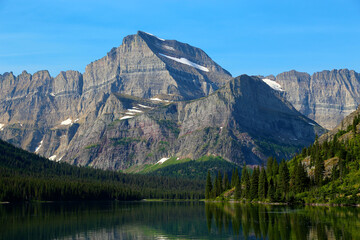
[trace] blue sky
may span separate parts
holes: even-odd
[[[46,69],[55,77],[62,70],[77,70],[83,73],[87,64],[104,56],[113,47],[119,46],[126,35],[134,34],[140,29],[166,39],[175,39],[203,49],[210,57],[235,76],[242,74],[261,75],[276,74],[293,69],[310,73],[327,69],[349,68],[360,72],[360,0],[354,0],[301,0],[268,1],[258,0],[238,1],[226,0],[221,1],[205,0],[154,0],[150,1],[142,0],[113,1],[101,0],[72,0],[36,1],[0,0],[0,73],[12,71],[17,75],[26,70],[31,73]]]

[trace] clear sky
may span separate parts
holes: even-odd
[[[134,34],[139,30],[149,32],[166,39],[175,39],[203,49],[212,59],[236,76],[244,73],[254,75],[276,74],[293,69],[310,73],[327,69],[349,68],[360,72],[360,0],[354,0],[265,0],[224,0],[220,1],[208,0],[120,0],[116,1],[100,0],[55,0],[51,1],[47,0],[0,0],[0,73],[12,71],[17,75],[26,70],[31,73],[46,69],[55,77],[62,70],[77,70],[83,73],[87,64],[106,55],[111,48],[119,46],[126,35]]]

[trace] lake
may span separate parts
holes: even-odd
[[[0,204],[0,239],[152,239],[287,239],[360,239],[360,212],[358,208],[352,207],[312,207],[308,206],[298,207],[239,204],[221,204],[198,202],[142,202],[84,202],[50,203],[4,204]]]

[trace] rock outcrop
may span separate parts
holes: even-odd
[[[122,95],[112,94],[99,110],[100,114],[94,120],[88,121],[81,125],[66,151],[64,158],[72,164],[91,166],[99,168],[116,169],[125,169],[131,166],[157,162],[161,159],[170,157],[187,158],[198,158],[205,155],[216,155],[238,164],[261,164],[271,155],[279,157],[290,157],[294,151],[313,142],[316,133],[321,134],[324,130],[313,121],[303,116],[278,94],[259,79],[243,75],[230,81],[222,88],[207,97],[192,101],[178,102],[154,101]]]
[[[339,70],[325,71],[315,73],[311,76],[307,73],[292,71],[282,73],[276,76],[275,81],[281,85],[283,90],[282,94],[297,110],[306,116],[314,120],[322,126],[328,129],[331,129],[341,122],[341,120],[355,110],[360,103],[360,74],[352,70],[344,69]]]

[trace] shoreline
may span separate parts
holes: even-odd
[[[283,205],[292,206],[296,205],[309,206],[318,206],[337,207],[360,207],[360,204],[348,205],[350,204],[345,204],[325,203],[289,203],[283,202],[285,203],[279,202],[262,202],[260,201],[250,202],[235,200],[203,200],[204,202],[221,203],[233,203],[252,204],[272,205]]]

